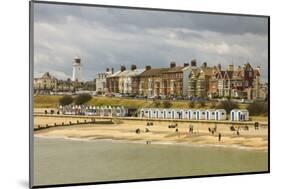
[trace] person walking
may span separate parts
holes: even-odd
[[[219,141],[221,141],[221,133],[219,133],[218,138]]]

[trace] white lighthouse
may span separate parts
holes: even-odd
[[[81,81],[82,77],[82,73],[81,58],[79,56],[75,56],[77,57],[74,57],[73,64],[73,70],[72,81]]]

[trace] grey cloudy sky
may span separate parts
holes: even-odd
[[[81,57],[83,68],[83,80],[92,80],[98,72],[102,72],[108,67],[114,67],[115,71],[120,69],[120,65],[125,65],[128,69],[131,64],[136,64],[138,68],[142,68],[146,65],[152,65],[152,67],[168,67],[170,61],[175,61],[180,65],[195,58],[200,64],[205,61],[211,66],[221,63],[225,68],[227,64],[242,65],[248,61],[255,67],[261,65],[263,79],[267,81],[268,59],[268,18],[260,17],[232,16],[222,15],[188,13],[144,10],[121,9],[111,8],[77,6],[48,4],[40,4],[36,3],[34,9],[34,71],[35,77],[41,76],[41,74],[48,71],[52,74],[61,79],[71,78],[73,57],[77,55]]]

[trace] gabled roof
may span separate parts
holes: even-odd
[[[107,77],[108,78],[118,77],[122,72],[120,70]]]
[[[49,74],[51,73],[47,72],[46,73],[45,72],[41,78],[42,79],[53,79],[58,80],[53,76]]]

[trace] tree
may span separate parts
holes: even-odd
[[[268,115],[268,103],[266,102],[262,102],[254,101],[254,102],[250,104],[247,107],[248,112],[249,110],[250,115]]]
[[[206,106],[206,105],[205,101],[199,101],[199,107],[202,108]]]
[[[66,95],[62,97],[59,99],[59,104],[63,106],[71,104],[73,101],[73,100],[72,96],[68,95]]]
[[[218,106],[216,107],[219,109],[225,109],[227,113],[231,113],[229,112],[233,109],[235,109],[239,108],[238,104],[237,103],[230,100],[226,100],[228,101],[224,101],[220,102]]]
[[[91,100],[92,96],[90,94],[84,93],[86,94],[81,94],[76,97],[74,103],[77,105],[81,105]]]
[[[188,105],[190,109],[191,108],[194,108],[195,106],[195,102],[194,101],[190,101]]]
[[[159,108],[161,105],[160,101],[155,101],[154,103],[154,107],[157,108]]]
[[[213,109],[217,108],[216,107],[216,103],[215,102],[211,102],[210,104],[210,108]]]
[[[172,106],[171,102],[166,100],[166,101],[163,102],[163,107],[166,108],[170,108]]]

